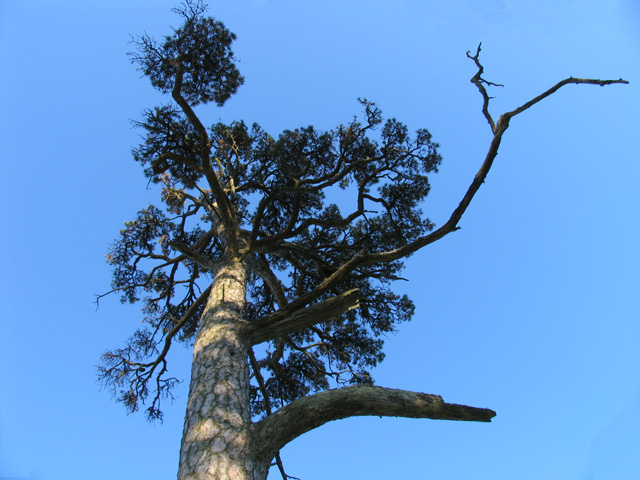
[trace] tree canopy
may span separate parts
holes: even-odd
[[[203,16],[202,4],[190,4],[178,10],[186,22],[161,44],[146,36],[134,41],[139,51],[131,56],[156,89],[171,93],[179,106],[166,105],[147,110],[136,124],[144,133],[143,143],[133,150],[134,159],[142,164],[148,177],[162,188],[162,205],[143,208],[135,219],[127,223],[106,257],[114,269],[113,287],[125,302],[144,302],[145,325],[134,334],[124,348],[105,353],[101,376],[121,388],[118,398],[133,412],[150,394],[152,399],[147,411],[151,419],[160,416],[160,396],[168,393],[176,378],[165,378],[167,350],[174,340],[192,344],[217,261],[228,252],[247,259],[253,265],[244,317],[254,323],[281,311],[291,311],[358,288],[360,306],[330,320],[271,341],[253,364],[255,378],[262,377],[263,389],[254,384],[252,404],[255,415],[263,415],[267,404],[277,408],[299,397],[340,384],[372,384],[370,369],[384,358],[382,337],[413,316],[412,300],[391,290],[392,282],[401,278],[402,260],[398,259],[343,268],[358,255],[395,251],[431,231],[434,226],[420,208],[430,189],[428,174],[436,172],[441,160],[437,145],[425,128],[412,133],[397,119],[384,119],[377,105],[362,98],[363,119],[355,118],[327,132],[310,126],[284,131],[275,138],[255,124],[249,127],[241,121],[204,127],[192,107],[214,101],[221,106],[242,82],[229,44],[234,37],[220,22]],[[340,189],[348,191],[349,201],[333,200]],[[186,60],[176,66],[175,58]]]
[[[495,121],[489,113],[487,88],[478,54],[467,54],[479,70],[472,79],[484,101],[482,111],[494,135],[485,160],[451,218],[437,229],[421,209],[430,190],[429,175],[437,172],[442,159],[428,129],[412,132],[396,118],[385,119],[374,102],[360,98],[362,114],[326,132],[307,125],[272,136],[258,125],[237,121],[204,126],[195,108],[212,102],[221,107],[243,83],[231,46],[235,37],[222,23],[207,16],[204,3],[192,0],[175,9],[184,23],[161,43],[146,35],[135,39],[131,58],[156,89],[171,96],[172,102],[146,110],[135,124],[143,133],[142,143],[132,151],[150,181],[159,187],[162,203],[141,209],[134,220],[127,222],[106,257],[113,268],[113,292],[119,293],[123,302],[143,303],[144,323],[122,348],[104,353],[99,375],[131,413],[145,404],[148,419],[162,418],[161,403],[179,379],[168,375],[167,355],[173,343],[195,344],[188,420],[196,430],[206,402],[214,402],[241,416],[245,400],[256,428],[245,425],[242,435],[253,438],[251,458],[271,458],[292,438],[329,420],[356,415],[395,415],[489,421],[494,411],[446,404],[437,396],[369,387],[373,382],[371,371],[384,357],[384,336],[412,317],[415,308],[409,297],[393,292],[394,282],[401,279],[404,258],[453,231],[490,169],[510,120],[568,83],[604,85],[626,81],[569,78]],[[205,372],[217,364],[227,377]],[[331,409],[331,414],[308,415],[313,410]],[[185,426],[185,441],[190,443],[191,427]],[[329,394],[310,394],[352,385]],[[215,435],[209,438],[208,450],[215,449]],[[243,368],[248,368],[248,383],[243,385]],[[264,421],[278,408],[282,415]],[[233,376],[235,388],[223,383]],[[182,446],[186,456],[196,451]],[[248,396],[235,392],[246,387]]]

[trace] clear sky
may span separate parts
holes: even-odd
[[[337,421],[298,438],[281,453],[288,473],[305,480],[407,478],[505,480],[640,479],[640,194],[640,2],[636,0],[213,0],[209,11],[239,36],[235,48],[246,83],[223,109],[208,105],[197,111],[207,123],[237,119],[259,123],[274,136],[281,130],[310,124],[329,129],[360,113],[358,96],[377,102],[384,114],[416,128],[427,127],[441,145],[444,161],[424,210],[440,226],[459,201],[483,159],[491,137],[476,88],[468,82],[476,69],[464,53],[482,43],[486,79],[506,86],[491,89],[493,117],[518,106],[565,77],[626,78],[630,86],[568,86],[512,121],[494,167],[461,223],[462,229],[409,258],[402,290],[416,302],[416,317],[387,340],[387,358],[374,373],[378,385],[440,394],[449,402],[492,408],[499,414],[491,424],[364,418]],[[148,425],[141,414],[128,416],[95,381],[95,366],[103,350],[120,346],[140,323],[140,310],[107,297],[96,312],[95,295],[109,290],[111,274],[103,256],[124,222],[157,197],[129,153],[139,138],[129,121],[162,100],[127,60],[129,34],[163,35],[180,22],[170,11],[174,0],[0,0],[0,258],[0,478],[52,480],[175,479],[186,396],[186,381],[161,425]],[[190,353],[185,349],[173,356],[171,373],[188,379]]]

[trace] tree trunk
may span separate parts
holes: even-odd
[[[178,480],[265,480],[271,460],[257,461],[253,458],[254,449],[250,441],[249,375],[247,358],[250,345],[247,327],[242,318],[246,289],[246,266],[239,262],[230,260],[221,266],[215,277],[209,299],[202,316],[194,346],[191,381],[180,456]]]

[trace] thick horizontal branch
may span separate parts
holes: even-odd
[[[284,407],[254,425],[256,444],[263,446],[265,455],[272,455],[298,436],[331,421],[357,416],[385,416],[483,422],[489,422],[497,414],[489,409],[445,403],[441,396],[368,385],[358,385],[327,391],[299,399]]]
[[[278,311],[261,321],[257,322],[251,335],[251,343],[256,344],[270,340],[286,334],[290,334],[319,323],[327,321],[351,310],[359,307],[359,289],[353,289],[289,314],[284,310]]]

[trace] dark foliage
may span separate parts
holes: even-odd
[[[406,244],[434,228],[420,208],[430,189],[427,174],[437,171],[441,158],[428,130],[419,130],[411,136],[406,126],[394,119],[384,120],[377,105],[362,99],[363,117],[325,132],[310,126],[286,131],[274,138],[255,125],[238,122],[203,127],[190,106],[214,100],[220,106],[242,82],[229,47],[235,37],[220,22],[204,17],[204,6],[193,0],[177,10],[185,22],[160,46],[150,37],[140,37],[134,57],[155,88],[172,95],[177,105],[149,109],[137,124],[146,136],[132,154],[145,169],[145,174],[162,188],[162,208],[150,206],[140,211],[136,219],[125,224],[107,257],[114,271],[113,289],[126,302],[142,302],[146,323],[123,348],[105,354],[99,371],[102,378],[132,412],[149,396],[153,399],[147,413],[152,418],[160,417],[159,402],[177,380],[166,377],[166,355],[173,341],[192,342],[218,259],[233,250],[251,266],[245,318],[252,323],[303,297],[311,304],[353,288],[361,289],[360,308],[256,348],[252,405],[255,415],[265,415],[268,404],[274,409],[302,396],[338,384],[371,383],[370,369],[383,359],[383,339],[401,322],[410,320],[414,309],[410,298],[391,292],[391,282],[401,279],[401,260],[357,266],[327,288],[317,289],[323,282],[359,252],[388,252]]]
[[[152,85],[164,93],[170,93],[175,87],[176,72],[179,68],[184,71],[181,89],[182,96],[192,105],[214,101],[221,107],[244,81],[236,67],[231,46],[236,37],[220,22],[208,17],[203,17],[207,7],[201,2],[190,1],[173,10],[185,20],[182,26],[174,31],[173,35],[165,37],[164,42],[160,44],[145,34],[132,42],[138,47],[137,52],[131,54],[132,60],[140,65],[140,69],[150,80]]]

